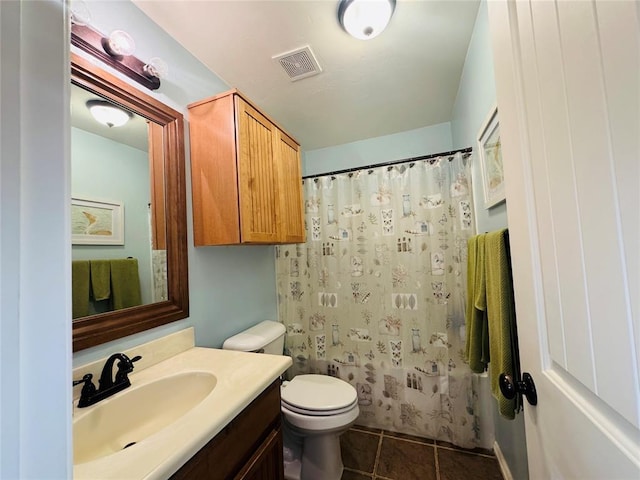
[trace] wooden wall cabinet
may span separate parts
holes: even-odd
[[[268,388],[217,435],[173,475],[170,480],[284,480],[283,453],[280,406],[280,381],[276,380]]]
[[[237,89],[224,93],[189,105],[189,114],[194,228],[194,242],[196,246],[250,243],[265,244],[305,242],[302,202],[300,155],[300,145],[257,109]]]

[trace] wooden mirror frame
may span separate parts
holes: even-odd
[[[71,53],[71,82],[87,90],[116,103],[129,110],[159,125],[163,132],[167,265],[168,300],[80,318],[73,320],[73,352],[120,338],[188,317],[189,313],[187,243],[185,159],[184,146],[184,122],[183,115],[96,66],[82,57]]]

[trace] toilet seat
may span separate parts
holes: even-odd
[[[316,434],[326,435],[335,432],[343,431],[350,427],[356,420],[359,415],[359,409],[357,402],[352,408],[342,413],[336,413],[329,415],[310,415],[307,413],[301,414],[288,409],[285,404],[281,404],[281,410],[286,427],[295,431],[302,432],[306,435]]]
[[[291,404],[283,400],[281,403],[283,408],[285,408],[290,411],[298,413],[303,415],[316,416],[327,416],[336,415],[347,412],[353,409],[357,404],[357,398],[350,405],[338,409],[328,410],[317,410],[301,408],[297,406]]]
[[[299,375],[295,377],[281,388],[282,407],[299,414],[313,416],[325,416],[336,415],[350,411],[357,405],[357,393],[354,387],[342,380],[325,375],[309,374],[307,375]]]

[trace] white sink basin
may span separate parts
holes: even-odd
[[[215,388],[218,379],[210,372],[188,371],[166,377],[138,386],[134,384],[127,389],[95,405],[76,415],[73,424],[74,460],[75,465],[84,463],[119,452],[128,447],[140,442],[176,421],[204,400]]]
[[[227,426],[253,400],[291,365],[291,357],[196,347],[189,348],[146,368],[138,368],[130,375],[132,386],[125,390],[92,406],[85,408],[74,407],[74,457],[73,480],[166,480]],[[85,371],[75,373],[75,379],[84,375]],[[129,448],[123,448],[131,442],[138,442]],[[147,359],[154,355],[147,352]]]

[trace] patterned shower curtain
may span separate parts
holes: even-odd
[[[447,441],[465,447],[479,445],[479,422],[473,376],[464,360],[465,329],[464,325],[467,241],[474,229],[469,160],[457,155],[304,180],[307,244],[281,246],[276,249],[279,316],[287,328],[286,347],[294,362],[290,374],[321,373],[341,378],[356,387],[360,411],[358,424]]]

